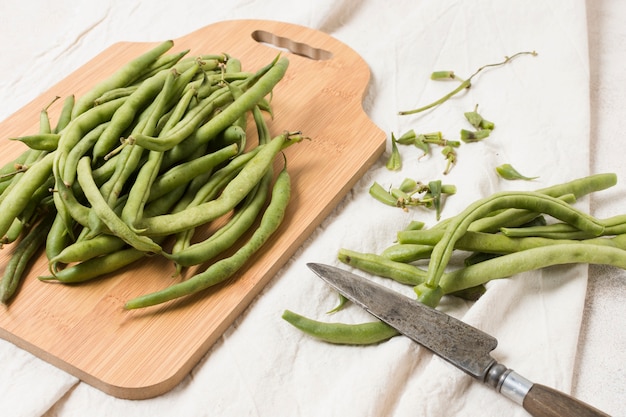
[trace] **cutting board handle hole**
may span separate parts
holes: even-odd
[[[322,49],[313,47],[307,44],[295,41],[288,38],[282,37],[263,30],[254,30],[251,35],[254,40],[260,43],[273,48],[288,52],[314,60],[318,61],[331,59],[333,56],[332,52]]]

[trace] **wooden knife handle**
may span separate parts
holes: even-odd
[[[610,417],[609,415],[575,398],[554,389],[538,384],[533,384],[523,400],[523,408],[533,416],[538,417]]]

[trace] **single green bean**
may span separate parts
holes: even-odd
[[[291,186],[290,177],[285,167],[278,175],[273,187],[271,200],[261,219],[260,224],[249,239],[232,255],[215,262],[204,271],[186,280],[156,292],[137,297],[128,301],[125,305],[126,309],[142,308],[162,303],[188,295],[193,294],[227,280],[243,267],[246,262],[263,246],[280,226],[284,217],[291,193]]]
[[[340,323],[328,323],[310,319],[286,309],[281,317],[292,325],[306,334],[320,340],[330,343],[348,345],[369,345],[383,342],[395,336],[399,335],[399,332],[392,327],[381,321],[376,321],[356,324]]]
[[[69,123],[71,119],[72,110],[74,106],[75,100],[75,95],[70,95],[65,98],[57,123],[52,133],[59,133],[64,130]]]
[[[55,133],[38,133],[40,134],[29,135],[18,137],[8,139],[12,140],[19,141],[23,143],[31,149],[47,151],[52,151],[57,148],[60,137],[60,135]]]
[[[142,259],[146,256],[146,252],[132,248],[128,248],[90,259],[57,271],[53,275],[37,277],[42,281],[58,281],[64,283],[75,283],[84,282],[119,270],[137,261]]]
[[[426,275],[425,271],[413,265],[398,261],[394,261],[384,256],[372,253],[364,253],[342,248],[338,252],[338,259],[345,264],[377,276],[392,279],[401,283],[414,286],[421,284],[425,281]]]
[[[55,257],[67,246],[71,243],[72,233],[69,232],[64,219],[57,211],[55,218],[46,238],[45,249],[46,256],[49,261]]]
[[[606,245],[588,244],[557,244],[529,249],[504,255],[447,273],[441,279],[440,284],[445,293],[449,293],[482,284],[490,280],[510,277],[523,272],[556,265],[580,263],[609,265],[620,268],[626,269],[626,250]]]
[[[67,264],[84,261],[116,251],[123,248],[126,244],[123,240],[116,236],[105,234],[101,234],[91,239],[83,239],[69,245],[48,261],[52,264],[58,263]]]
[[[11,189],[9,193],[4,197],[0,203],[0,237],[4,236],[13,221],[27,205],[32,195],[51,175],[54,157],[54,153],[49,153],[23,173],[18,186]]]

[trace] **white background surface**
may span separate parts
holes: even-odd
[[[446,180],[458,186],[460,193],[447,201],[443,217],[457,212],[474,199],[505,188],[538,188],[592,173],[615,172],[620,180],[615,188],[580,202],[600,218],[623,213],[626,200],[626,171],[622,145],[626,76],[624,72],[626,5],[618,0],[583,1],[405,1],[389,2],[334,0],[311,2],[277,1],[147,1],[134,3],[111,0],[88,3],[9,0],[0,4],[0,120],[5,118],[106,47],[117,41],[154,41],[175,38],[219,20],[247,18],[281,20],[328,32],[354,49],[369,63],[373,80],[364,100],[365,111],[383,131],[401,133],[409,128],[425,131],[441,130],[452,137],[464,123],[459,116],[479,102],[481,111],[498,126],[489,141],[460,149],[459,162]],[[406,215],[372,203],[366,190],[374,179],[388,186],[409,175],[428,180],[440,175],[443,165],[435,156],[415,163],[417,154],[407,153],[403,173],[389,173],[384,167],[384,156],[370,171],[181,384],[162,397],[141,401],[127,401],[108,396],[4,341],[0,341],[0,394],[2,415],[13,416],[291,416],[525,416],[523,410],[402,338],[366,348],[330,346],[302,336],[279,318],[285,307],[322,320],[336,301],[336,295],[306,270],[305,261],[334,263],[338,247],[377,252],[392,243],[394,234],[414,216],[433,224],[432,213],[417,210]],[[615,416],[624,416],[626,339],[623,328],[626,299],[626,272],[599,266],[577,266],[533,273],[495,283],[477,304],[444,303],[443,308],[499,338],[496,358],[531,379],[570,392]],[[462,76],[520,50],[538,50],[537,58],[522,57],[507,66],[481,74],[470,92],[420,117],[400,118],[395,113],[442,96],[450,87],[427,80],[432,70],[453,69]],[[508,161],[525,173],[541,175],[534,184],[503,183],[495,177],[491,168]],[[356,308],[348,308],[335,320],[362,321],[370,318]]]

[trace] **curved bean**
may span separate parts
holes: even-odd
[[[4,196],[0,202],[0,213],[3,213],[0,217],[0,237],[5,235],[14,220],[29,202],[32,195],[41,185],[45,183],[52,173],[52,168],[54,157],[54,153],[49,153],[23,173],[18,186],[13,188]]]
[[[381,321],[376,321],[358,324],[336,323],[328,323],[310,319],[286,309],[281,317],[292,325],[306,334],[323,341],[336,344],[353,345],[368,345],[382,342],[400,334],[397,330]]]
[[[69,123],[71,119],[72,110],[74,106],[75,100],[75,95],[70,95],[65,98],[57,123],[52,133],[59,133],[64,130]]]

